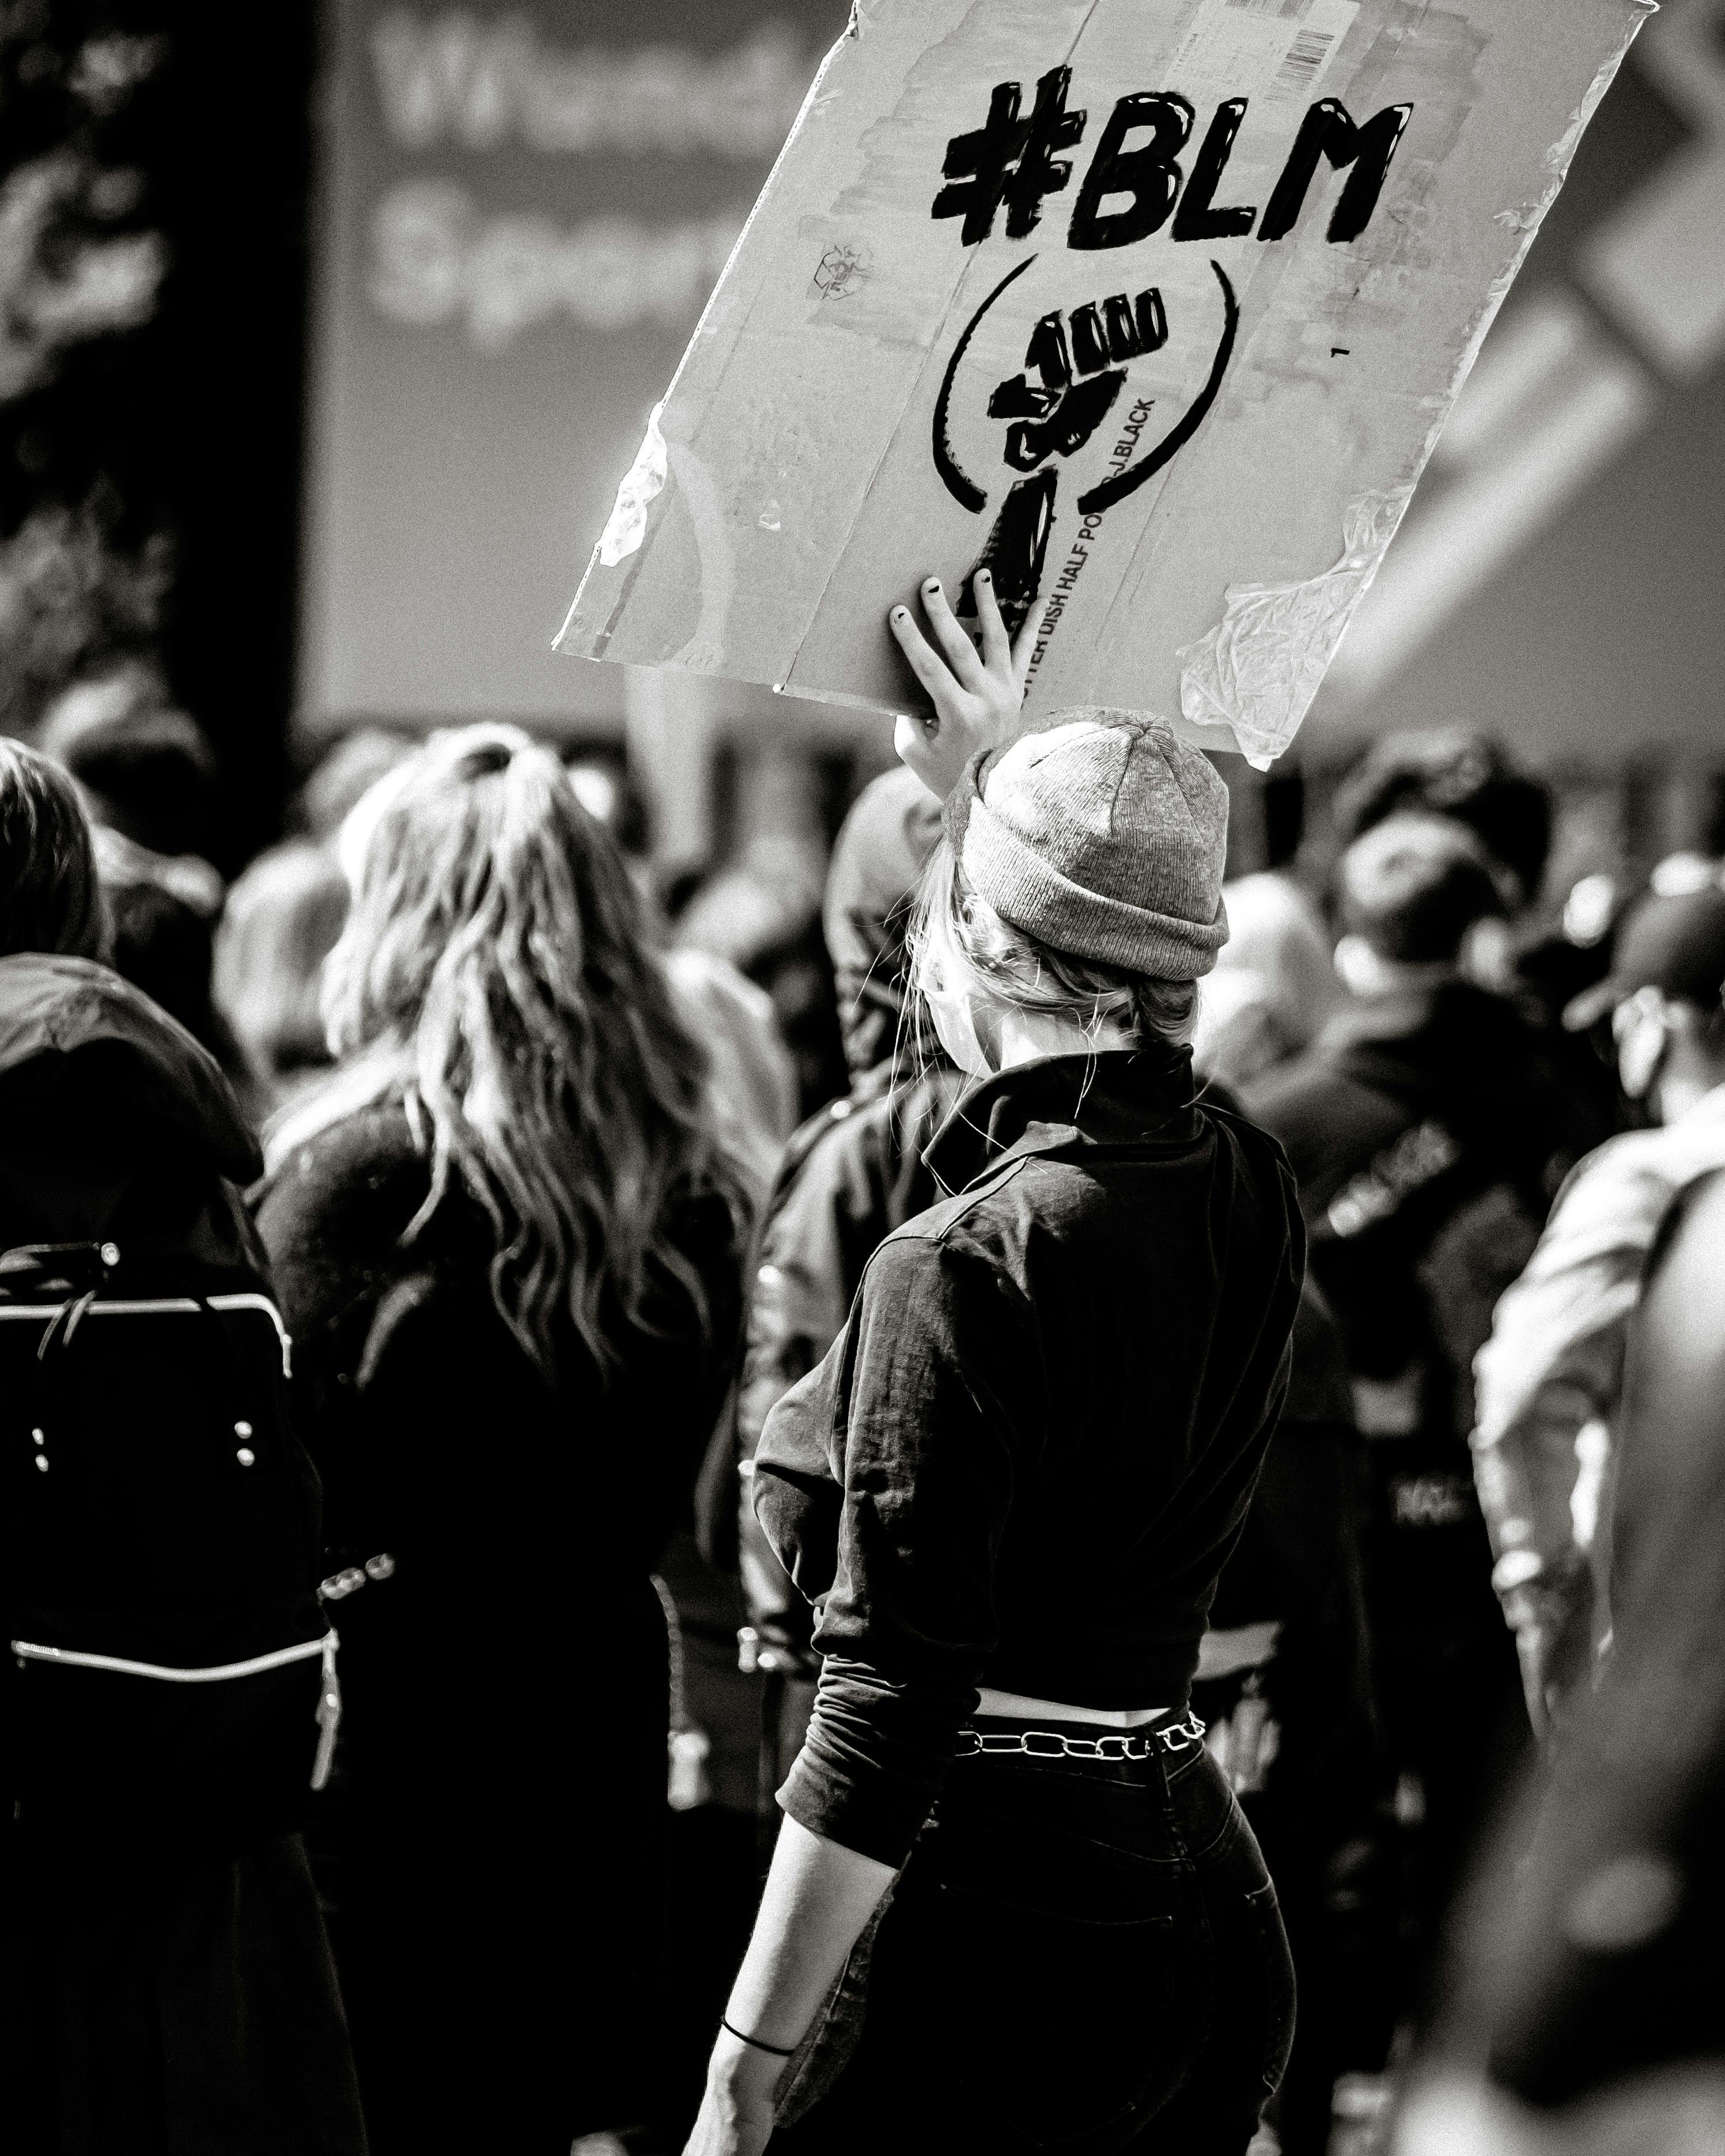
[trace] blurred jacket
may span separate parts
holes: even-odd
[[[1394,1922],[1391,1868],[1376,1815],[1384,1793],[1384,1770],[1366,1605],[1367,1478],[1339,1328],[1315,1281],[1307,1275],[1295,1321],[1289,1389],[1236,1549],[1220,1576],[1192,1691],[1192,1706],[1208,1725],[1207,1745],[1231,1782],[1271,1866],[1296,1965],[1301,2000],[1295,2044],[1276,2104],[1274,2127],[1287,2156],[1314,2156],[1329,2144],[1334,2081],[1342,2071],[1381,2053],[1387,1944]]]
[[[1336,1014],[1307,1051],[1240,1092],[1247,1111],[1281,1140],[1295,1168],[1312,1235],[1312,1266],[1343,1330],[1362,1429],[1368,1436],[1425,1433],[1463,1440],[1472,1427],[1471,1363],[1500,1293],[1529,1257],[1555,1190],[1574,1161],[1564,1100],[1543,1038],[1509,1001],[1454,977],[1405,986]]]
[[[1558,1732],[1548,1785],[1531,1786],[1472,1893],[1432,2049],[1437,2067],[1455,2077],[1486,2073],[1494,2087],[1539,2108],[1526,2119],[1548,2123],[1549,2139],[1522,2143],[1527,2148],[1714,2149],[1725,2118],[1725,1994],[1715,1967],[1725,1904],[1725,1852],[1718,1827],[1725,1798],[1725,1173],[1694,1181],[1667,1211],[1654,1242],[1641,1304],[1628,1328],[1613,1594],[1615,1638],[1599,1682]],[[1409,2132],[1404,2148],[1517,2147],[1511,2140],[1445,2141]]]
[[[940,834],[940,807],[909,772],[897,769],[872,783],[852,810],[834,850],[822,920],[835,976],[850,1091],[807,1122],[791,1140],[759,1229],[737,1413],[737,1456],[746,1491],[761,1430],[777,1400],[820,1360],[843,1327],[867,1260],[886,1235],[936,1201],[941,1193],[922,1156],[966,1082],[935,1050],[920,1073],[898,1084],[900,1043],[909,1021],[905,933],[911,891]],[[722,1550],[736,1532],[748,1619],[760,1647],[786,1658],[780,1666],[812,1673],[817,1663],[807,1647],[811,1617],[743,1502],[708,1527],[708,1541]]]
[[[778,1399],[820,1361],[843,1327],[867,1260],[886,1235],[936,1202],[941,1194],[922,1156],[963,1087],[962,1075],[943,1064],[899,1089],[891,1087],[890,1065],[881,1068],[803,1127],[792,1142],[759,1233],[737,1408],[737,1450],[747,1484],[762,1428]],[[741,1568],[749,1620],[763,1646],[788,1648],[811,1675],[816,1659],[803,1658],[812,1614],[773,1557],[745,1501],[739,1522]]]
[[[1673,1199],[1698,1178],[1725,1165],[1725,1087],[1717,1087],[1670,1126],[1621,1135],[1594,1151],[1568,1177],[1528,1267],[1498,1303],[1491,1335],[1476,1360],[1477,1424],[1473,1437],[1476,1482],[1496,1558],[1493,1582],[1514,1620],[1532,1604],[1554,1644],[1551,1675],[1581,1681],[1604,1619],[1602,1594],[1610,1565],[1609,1509],[1601,1506],[1613,1420],[1621,1401],[1627,1342],[1655,1234]]]
[[[1311,1229],[1311,1270],[1334,1311],[1343,1336],[1368,1481],[1367,1598],[1387,1748],[1394,1773],[1416,1791],[1418,1827],[1409,1826],[1409,1954],[1435,1936],[1472,1838],[1518,1738],[1517,1658],[1490,1584],[1491,1556],[1466,1443],[1474,1422],[1471,1367],[1499,1297],[1532,1254],[1553,1193],[1575,1157],[1566,1142],[1563,1095],[1541,1035],[1512,1004],[1451,973],[1404,982],[1333,1019],[1308,1052],[1245,1091],[1246,1110],[1282,1141],[1294,1165]]]
[[[650,1569],[682,1513],[732,1368],[739,1297],[735,1229],[725,1200],[710,1192],[677,1198],[666,1225],[706,1296],[706,1329],[668,1296],[648,1307],[648,1330],[619,1334],[619,1365],[606,1373],[568,1324],[559,1328],[554,1378],[531,1359],[500,1314],[490,1286],[497,1235],[490,1218],[459,1184],[419,1234],[407,1234],[430,1194],[432,1171],[398,1097],[340,1116],[285,1152],[253,1199],[295,1348],[295,1404],[326,1489],[328,1563],[356,1576],[382,1552],[393,1568],[340,1605],[347,1716],[332,1785],[311,1836],[377,2148],[490,2145],[475,2108],[501,2105],[518,2146],[545,2146],[641,2114],[655,2071],[650,2056],[667,1741],[667,1639]]]
[[[1321,1294],[1308,1281],[1295,1320],[1290,1385],[1238,1547],[1221,1574],[1194,1681],[1194,1702],[1226,1754],[1230,1723],[1243,1696],[1257,1697],[1257,1679],[1276,1732],[1255,1776],[1245,1761],[1224,1758],[1241,1795],[1267,1789],[1283,1807],[1296,1806],[1326,1835],[1338,1841],[1357,1826],[1379,1793],[1373,1707],[1363,1599],[1359,1453],[1338,1332]]]

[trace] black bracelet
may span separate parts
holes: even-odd
[[[778,2057],[788,2058],[793,2056],[798,2046],[781,2047],[765,2042],[758,2038],[747,2035],[734,2027],[726,2018],[721,2016],[721,2027],[734,2037],[746,2045]]]

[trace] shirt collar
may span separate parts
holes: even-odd
[[[1055,1152],[1081,1146],[1120,1148],[1139,1146],[1150,1140],[1189,1143],[1196,1129],[1195,1091],[1190,1048],[1160,1043],[1147,1048],[1045,1057],[1012,1066],[974,1084],[963,1095],[923,1154],[924,1161],[945,1193],[957,1193],[1010,1158]]]

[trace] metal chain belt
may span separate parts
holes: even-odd
[[[1118,1762],[1147,1760],[1156,1748],[1178,1753],[1203,1742],[1207,1724],[1190,1712],[1183,1722],[1156,1727],[1142,1734],[1129,1732],[1084,1738],[1049,1731],[1033,1729],[1015,1732],[982,1732],[968,1727],[959,1731],[957,1758],[1019,1754],[1036,1758],[1068,1758]]]

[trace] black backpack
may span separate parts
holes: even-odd
[[[23,1247],[0,1256],[0,1601],[7,1653],[0,1666],[0,1793],[20,1825],[44,1835],[141,1835],[203,1847],[234,1848],[296,1827],[330,1770],[340,1709],[336,1645],[317,1597],[321,1495],[315,1468],[291,1430],[287,1403],[288,1337],[261,1279],[110,1241]]]

